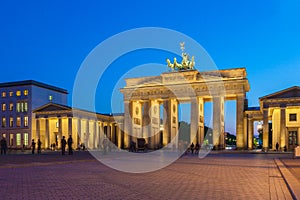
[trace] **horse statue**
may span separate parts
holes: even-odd
[[[168,59],[166,59],[168,67],[172,69],[172,71],[178,70],[176,71],[187,70],[193,70],[195,64],[194,57],[193,55],[191,61],[188,54],[184,52],[184,42],[183,42],[181,43],[180,44],[182,52],[181,57],[182,55],[182,59],[181,63],[178,63],[176,57],[174,59],[173,63]]]

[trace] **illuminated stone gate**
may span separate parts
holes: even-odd
[[[126,79],[126,86],[120,90],[124,96],[124,132],[125,146],[129,147],[130,141],[139,138],[145,138],[151,148],[156,148],[161,145],[168,145],[174,138],[178,142],[178,104],[187,102],[191,104],[191,133],[190,142],[197,142],[201,144],[204,140],[204,104],[207,102],[213,102],[213,129],[212,144],[221,148],[225,148],[224,133],[224,102],[227,100],[236,100],[236,125],[237,147],[242,148],[246,147],[247,138],[244,129],[244,111],[247,104],[246,99],[246,92],[250,90],[245,68],[241,68],[201,72],[191,68],[177,71],[163,73],[159,76],[155,76]],[[161,113],[163,113],[163,121],[161,122]],[[169,66],[171,62],[168,60]]]

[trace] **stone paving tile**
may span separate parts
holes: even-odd
[[[275,164],[272,156],[264,155],[210,155],[203,159],[191,156],[185,156],[169,166],[157,171],[139,174],[126,173],[117,171],[109,168],[95,160],[78,154],[77,156],[69,157],[64,158],[52,155],[42,157],[37,162],[30,157],[22,156],[18,157],[19,161],[15,161],[13,165],[1,158],[0,158],[0,194],[4,194],[1,199],[111,199],[205,199],[292,199],[285,183]],[[4,161],[4,166],[1,161]]]
[[[292,173],[300,182],[300,158],[293,159],[291,158],[287,159],[289,158],[280,159],[282,160],[282,161],[285,165]]]

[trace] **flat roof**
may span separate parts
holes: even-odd
[[[29,85],[33,85],[47,89],[48,89],[63,93],[68,94],[68,91],[65,89],[64,89],[54,86],[47,84],[32,80],[23,80],[25,81],[20,81],[8,82],[0,83],[0,88],[9,87],[20,86]]]

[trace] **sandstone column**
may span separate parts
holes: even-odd
[[[254,128],[253,121],[252,119],[248,119],[248,149],[251,149],[249,150],[253,149],[253,136]]]
[[[36,132],[35,141],[37,142],[38,139],[40,139],[40,119],[38,118],[36,118]]]
[[[164,114],[163,115],[163,124],[164,128],[163,137],[163,145],[167,145],[170,142],[171,138],[171,120],[171,112],[170,103],[171,105],[170,99],[167,99],[163,101]]]
[[[236,100],[236,137],[237,139],[236,144],[239,149],[245,148],[246,143],[245,145],[244,128],[244,104],[245,96],[244,94],[242,95],[237,95]]]
[[[269,123],[268,114],[268,109],[263,109],[263,148],[266,150],[268,150],[269,146],[269,126],[268,121]]]
[[[216,148],[218,145],[222,148],[224,148],[224,97],[222,96],[216,96],[214,97],[213,98],[213,139],[212,137],[213,144]]]
[[[286,135],[287,137],[286,124],[286,107],[281,107],[280,116],[280,140],[279,145],[280,143],[280,148],[284,148],[285,144],[287,147]]]
[[[124,148],[129,148],[130,146],[131,137],[132,131],[132,102],[124,100]]]
[[[203,98],[198,98],[199,114],[199,121],[198,134],[197,138],[198,138],[197,142],[201,145],[203,143],[204,139],[204,102]]]
[[[45,147],[46,149],[49,148],[50,144],[50,136],[49,133],[50,135],[49,128],[49,119],[47,118],[45,118]]]
[[[194,146],[197,142],[199,142],[197,137],[198,135],[199,117],[199,106],[197,98],[193,98],[192,100],[191,98],[191,109],[190,130],[190,143],[194,142]]]
[[[150,112],[149,111],[150,107],[150,103],[149,101],[145,101],[143,104],[142,122],[142,137],[146,139],[146,143],[148,143],[149,145],[150,140],[149,142],[149,137],[151,129],[149,128],[151,128],[150,123],[150,115],[149,117]]]

